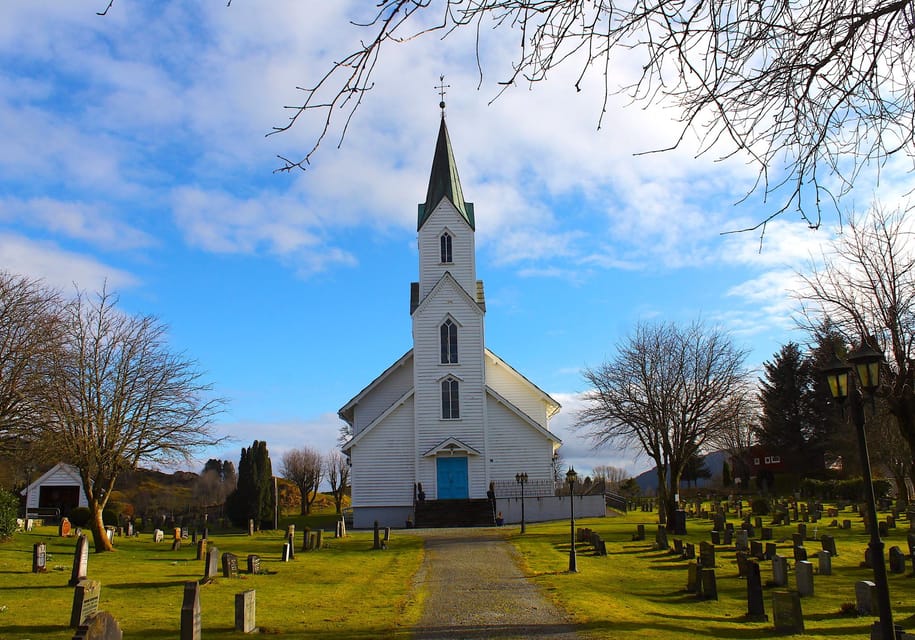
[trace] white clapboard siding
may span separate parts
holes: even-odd
[[[418,245],[419,249],[420,287],[419,295],[421,300],[427,295],[446,271],[450,272],[471,297],[475,299],[476,283],[474,233],[466,221],[447,198],[443,198],[419,231]],[[445,264],[441,263],[440,243],[439,238],[446,228],[452,234],[452,263]]]
[[[370,393],[366,394],[354,408],[354,435],[358,435],[364,428],[370,424],[408,391],[413,387],[413,358],[409,357],[404,359],[401,365],[387,372],[386,376],[375,384]]]
[[[492,460],[490,467],[491,480],[513,480],[516,473],[524,472],[528,474],[529,479],[547,480],[552,478],[552,463],[553,444],[548,438],[492,397],[488,397],[487,412],[489,424],[489,456]]]
[[[544,428],[549,428],[547,413],[547,403],[543,397],[531,383],[494,358],[486,356],[485,363],[485,374],[486,384],[517,407]]]
[[[353,507],[412,505],[415,456],[413,447],[414,437],[414,414],[413,399],[408,399],[404,404],[397,408],[365,434],[351,450],[352,468],[351,486]]]
[[[77,467],[62,462],[57,464],[31,483],[28,488],[21,491],[21,495],[28,497],[27,510],[38,510],[41,487],[47,487],[62,486],[66,487],[79,486],[79,507],[88,507],[88,502]]]

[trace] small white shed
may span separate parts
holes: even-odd
[[[60,462],[43,474],[26,488],[21,491],[21,495],[26,498],[26,513],[30,516],[35,515],[50,516],[55,515],[59,517],[69,515],[70,511],[77,507],[88,507],[88,502],[78,470],[75,466]]]

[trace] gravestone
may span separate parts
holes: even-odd
[[[773,583],[777,586],[783,587],[788,585],[788,571],[787,558],[776,554],[772,559]]]
[[[645,526],[644,524],[637,524],[637,531],[634,537],[633,536],[633,541],[643,541],[646,539]]]
[[[261,560],[259,556],[255,554],[249,554],[247,557],[247,573],[254,575],[261,574],[260,566]]]
[[[711,530],[711,543],[714,545],[720,545],[721,541],[720,532],[717,530]]]
[[[109,612],[99,611],[86,619],[83,624],[78,627],[77,632],[73,635],[73,640],[123,640],[123,633],[116,619]]]
[[[797,591],[801,597],[814,596],[814,587],[813,564],[807,560],[797,562],[795,569],[797,586]]]
[[[738,530],[736,534],[735,546],[737,551],[747,551],[749,547],[749,533],[745,530]]]
[[[713,600],[718,600],[716,577],[714,569],[706,568],[701,568],[701,592],[700,596],[702,599]]]
[[[803,561],[807,561],[808,557],[806,548],[802,546],[798,546],[793,548],[794,555],[794,559],[795,563]]]
[[[218,567],[220,558],[218,548],[214,546],[207,550],[204,562],[205,564],[203,582],[209,582],[215,579],[218,573]]]
[[[857,581],[855,585],[856,605],[856,610],[861,615],[878,615],[877,607],[876,586],[873,581]]]
[[[714,568],[716,565],[715,548],[713,544],[702,541],[700,544],[700,550],[699,554],[700,562],[703,568]]]
[[[235,630],[244,633],[251,633],[256,630],[255,617],[255,590],[249,590],[235,595]]]
[[[792,591],[774,591],[773,596],[772,605],[774,626],[777,633],[792,634],[799,634],[804,632],[804,624],[799,593]]]
[[[889,568],[892,573],[904,573],[906,564],[905,559],[905,555],[903,554],[898,546],[894,546],[889,549]]]
[[[691,593],[695,593],[700,590],[700,574],[701,568],[696,562],[690,562],[687,567],[688,571],[687,583],[686,590]]]
[[[238,559],[236,555],[229,552],[223,553],[221,558],[222,562],[223,578],[237,578],[239,574],[238,567]]]
[[[284,542],[282,550],[281,559],[282,562],[289,562],[292,558],[290,547],[288,542]]]
[[[748,553],[743,551],[736,551],[736,561],[738,569],[738,577],[746,577],[748,569],[748,565],[750,561]]]
[[[765,555],[763,550],[763,546],[761,542],[754,540],[750,540],[750,555],[758,560],[765,559]]]
[[[798,523],[798,533],[802,542],[807,539],[807,525],[804,523]]]
[[[757,515],[754,519],[754,527],[757,529],[762,529],[763,527],[763,521],[762,517],[758,516]]]
[[[821,545],[822,549],[828,552],[833,557],[837,557],[838,555],[836,547],[835,540],[834,536],[825,534],[820,537]]]
[[[313,534],[315,538],[314,548],[319,550],[323,548],[323,529],[317,529]],[[386,534],[384,540],[385,543],[390,539],[390,528],[386,528]],[[386,544],[384,544],[385,549],[386,548]]]
[[[32,570],[33,573],[42,573],[46,572],[47,554],[46,545],[43,541],[38,543],[34,543],[33,547]]]
[[[660,550],[665,550],[669,549],[669,545],[667,535],[667,531],[665,525],[658,525],[656,536],[656,548]]]
[[[295,555],[295,549],[294,545],[295,537],[294,529],[287,532],[287,542],[289,549],[289,559],[294,561]]]
[[[765,541],[773,539],[773,531],[771,527],[761,527],[761,539]]]
[[[70,625],[71,628],[78,628],[90,616],[96,613],[99,602],[101,585],[99,581],[83,579],[75,587],[71,612]]]
[[[673,545],[674,553],[682,557],[684,549],[683,548],[683,540],[680,538],[673,538]]]
[[[803,546],[804,542],[804,537],[799,533],[792,533],[792,546],[795,548]]]
[[[71,532],[71,524],[68,518],[64,517],[60,521],[58,529],[58,535],[61,537],[68,537]]]
[[[713,519],[713,530],[721,532],[725,527],[726,520],[724,514],[720,513],[716,513]]]
[[[162,542],[164,539],[164,532],[160,529],[155,529],[153,533],[154,542],[157,543]]]
[[[846,530],[850,530],[851,528],[851,520],[845,519],[847,520],[843,520],[842,525],[842,529]]]
[[[173,542],[171,548],[172,551],[178,551],[181,549],[182,541],[179,537],[173,540]]]
[[[747,601],[748,609],[746,617],[749,621],[767,621],[768,617],[765,612],[760,566],[757,562],[750,562],[747,569]]]
[[[777,546],[775,542],[765,543],[765,549],[764,558],[768,560],[772,560],[777,554]]]
[[[695,548],[695,544],[687,542],[684,546],[684,558],[690,560],[695,559],[696,557]]]
[[[878,522],[878,530],[880,538],[886,538],[889,534],[889,527],[885,521],[880,521],[882,522]]]
[[[197,543],[196,560],[202,560],[205,558],[207,550],[207,539],[201,538]]]
[[[685,510],[679,509],[673,513],[673,533],[676,535],[687,535],[686,523],[687,515]]]
[[[74,587],[78,585],[80,581],[87,578],[88,552],[88,541],[86,536],[80,535],[77,539],[73,562],[70,581],[68,583],[69,586]]]
[[[733,544],[733,536],[734,532],[733,527],[724,529],[723,542],[724,545],[729,546]]]
[[[196,582],[186,582],[185,585],[180,620],[180,640],[201,640],[201,613],[199,597],[199,584]]]
[[[748,522],[744,524],[743,528],[746,532],[749,538],[754,538],[756,535],[756,528]]]
[[[832,575],[831,566],[832,555],[826,550],[822,550],[816,554],[818,561],[818,573],[821,575]]]
[[[889,515],[887,516],[886,517],[886,523],[888,528],[893,529],[891,528],[896,528],[896,519],[893,515]]]

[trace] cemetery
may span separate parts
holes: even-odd
[[[74,638],[74,620],[106,614],[105,623],[118,625],[126,637],[236,637],[253,632],[308,638],[405,637],[422,612],[423,586],[412,581],[423,559],[422,541],[415,531],[385,528],[340,532],[332,518],[311,516],[282,522],[278,531],[209,530],[202,558],[198,557],[199,543],[174,546],[167,541],[156,542],[152,530],[133,537],[115,537],[115,553],[85,555],[76,535],[60,536],[58,527],[36,526],[0,546],[0,637]],[[528,524],[525,535],[516,526],[497,529],[519,550],[525,574],[581,625],[583,638],[608,638],[631,632],[641,638],[755,638],[797,634],[820,638],[868,637],[877,615],[872,572],[865,560],[868,537],[857,505],[829,505],[839,516],[796,523],[790,506],[787,517],[752,516],[747,505],[740,511],[707,502],[689,511],[683,534],[659,531],[656,512],[637,510],[612,517],[576,521],[577,574],[566,571],[570,540],[569,521]],[[896,525],[886,530],[887,559],[895,546],[889,582],[895,622],[904,629],[915,629],[914,519],[886,510]],[[831,524],[832,520],[850,520],[850,529]],[[762,542],[762,530],[768,528],[771,538]]]

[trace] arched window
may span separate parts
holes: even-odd
[[[452,246],[452,236],[447,231],[440,236],[440,255],[442,263],[453,263]]]
[[[442,381],[441,385],[442,405],[442,419],[457,419],[460,417],[459,404],[459,380],[449,377]]]
[[[441,364],[452,364],[458,362],[457,331],[457,326],[451,319],[447,319],[440,327],[440,336]]]

